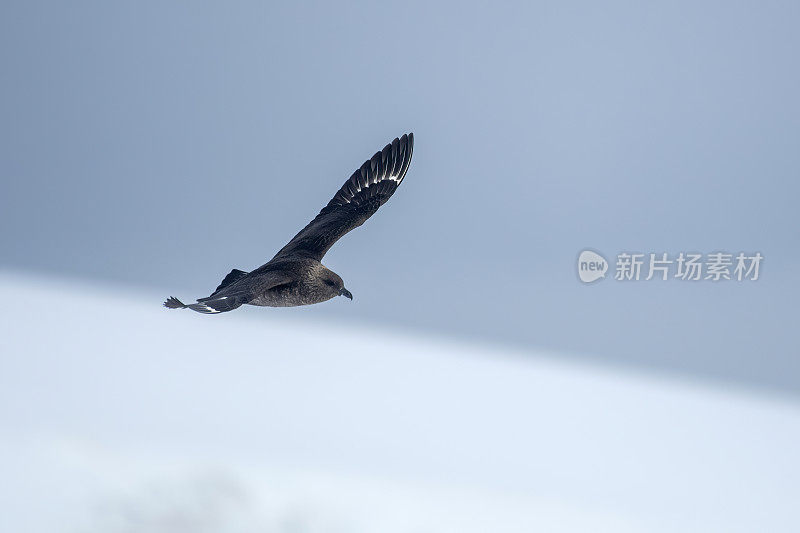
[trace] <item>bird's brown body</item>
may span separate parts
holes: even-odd
[[[347,296],[350,292],[345,289],[342,279],[319,262],[312,259],[299,259],[279,263],[274,265],[263,265],[267,270],[260,274],[256,270],[252,279],[245,282],[254,287],[255,296],[246,304],[259,306],[280,307],[288,307],[320,303],[341,295]],[[275,286],[271,285],[274,278],[274,272],[290,281]]]

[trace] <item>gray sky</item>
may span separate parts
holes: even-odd
[[[800,391],[796,266],[800,260],[797,208],[800,128],[800,85],[796,63],[800,9],[796,3],[521,3],[505,5],[413,2],[372,4],[200,3],[6,2],[0,8],[0,55],[5,81],[0,99],[0,267],[159,288],[183,298],[205,296],[231,268],[251,269],[266,261],[317,213],[354,169],[394,137],[411,130],[416,136],[414,160],[403,186],[379,214],[332,249],[324,262],[344,278],[356,301],[336,300],[316,308],[238,311],[270,321],[272,312],[387,324],[464,337],[478,337],[616,363],[716,378],[792,392]],[[760,252],[766,257],[756,283],[604,282],[585,287],[576,280],[575,259],[588,246],[612,258],[619,252]]]

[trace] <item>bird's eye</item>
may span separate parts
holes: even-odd
[[[326,279],[324,282],[328,285],[331,286],[335,286],[335,282],[331,281],[333,280]]]

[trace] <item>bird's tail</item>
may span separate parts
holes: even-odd
[[[165,308],[174,309],[183,309],[187,308],[187,305],[183,304],[181,301],[174,297],[169,297],[163,304]]]
[[[197,312],[205,314],[216,314],[232,310],[237,308],[247,301],[233,296],[225,296],[221,297],[211,297],[199,299],[197,303],[185,304],[174,297],[170,297],[163,303],[164,307],[171,309],[190,309]]]

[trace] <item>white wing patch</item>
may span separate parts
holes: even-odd
[[[336,202],[340,205],[352,203],[354,198],[372,186],[379,184],[385,181],[390,181],[399,186],[407,171],[413,148],[413,134],[409,134],[395,140],[364,163],[360,169],[355,172],[340,190],[331,202]]]
[[[386,180],[393,181],[399,184],[402,180],[399,175],[389,175],[379,179],[374,176],[370,176],[370,180],[363,189],[358,181],[355,185],[356,189],[356,194],[357,194],[367,189],[372,185],[376,185],[381,182]],[[352,198],[344,198],[347,203],[350,203]]]
[[[223,312],[213,308],[201,302],[196,303],[186,306],[200,313],[215,314]]]

